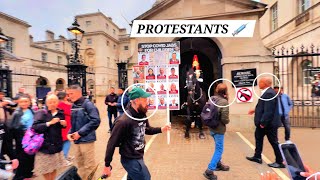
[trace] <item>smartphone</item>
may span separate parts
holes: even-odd
[[[306,180],[306,177],[302,177],[300,174],[300,172],[305,172],[305,169],[302,160],[295,144],[291,143],[285,143],[283,144],[279,144],[279,147],[283,158],[286,164],[286,167],[292,180]]]

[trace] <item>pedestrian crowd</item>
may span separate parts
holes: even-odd
[[[73,160],[76,162],[79,174],[82,179],[86,179],[94,170],[96,165],[95,160],[94,143],[96,140],[96,130],[100,124],[100,119],[99,112],[95,105],[87,98],[82,96],[82,90],[80,86],[76,85],[72,85],[64,90],[57,90],[52,92],[48,92],[42,106],[30,95],[26,93],[24,88],[19,88],[19,91],[13,99],[6,98],[4,93],[0,91],[0,118],[1,126],[4,131],[1,152],[1,159],[5,159],[6,155],[12,162],[12,166],[14,170],[14,175],[13,179],[18,180],[29,179],[42,176],[47,180],[54,180],[57,175],[57,170],[66,166],[70,166]],[[74,152],[74,156],[69,155],[70,146],[73,146]]]

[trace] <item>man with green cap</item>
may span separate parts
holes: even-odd
[[[121,157],[121,162],[124,168],[128,173],[128,179],[137,180],[150,180],[151,176],[147,167],[144,162],[143,158],[145,145],[145,134],[150,135],[165,132],[171,129],[171,125],[169,124],[161,128],[155,128],[150,126],[148,120],[140,120],[146,118],[146,114],[148,110],[147,98],[152,96],[139,87],[135,87],[129,92],[129,96],[131,103],[127,110],[126,108],[126,113],[119,117],[115,123],[110,137],[108,143],[106,151],[105,160],[105,167],[102,173],[110,178],[111,172],[111,168],[110,166],[114,152],[115,148],[119,145],[119,150]]]

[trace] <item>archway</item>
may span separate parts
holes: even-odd
[[[58,80],[57,78],[56,85],[56,89],[59,90],[63,90],[64,89],[65,81],[64,79],[60,78]]]
[[[46,96],[49,91],[51,91],[51,88],[50,88],[48,79],[44,77],[41,77],[37,79],[36,84],[36,95],[38,99],[42,99]]]
[[[222,67],[221,63],[222,55],[220,50],[218,46],[212,39],[208,38],[182,38],[177,40],[180,41],[181,63],[179,69],[180,69],[179,73],[180,77],[179,81],[180,87],[180,102],[181,104],[185,102],[187,98],[187,90],[184,88],[186,84],[186,74],[188,70],[192,67],[192,63],[194,55],[197,55],[201,71],[202,69],[202,75],[203,81],[200,85],[202,89],[206,92],[206,97],[210,85],[213,81],[217,79],[222,77]],[[184,109],[179,111],[173,111],[173,115],[185,115],[186,113]],[[211,94],[213,94],[215,86],[211,90]]]

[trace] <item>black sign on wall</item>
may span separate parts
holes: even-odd
[[[247,87],[252,86],[254,80],[257,76],[256,69],[242,69],[240,70],[235,70],[231,71],[232,82],[234,83],[236,87]],[[255,82],[255,87],[257,84],[257,79]]]

